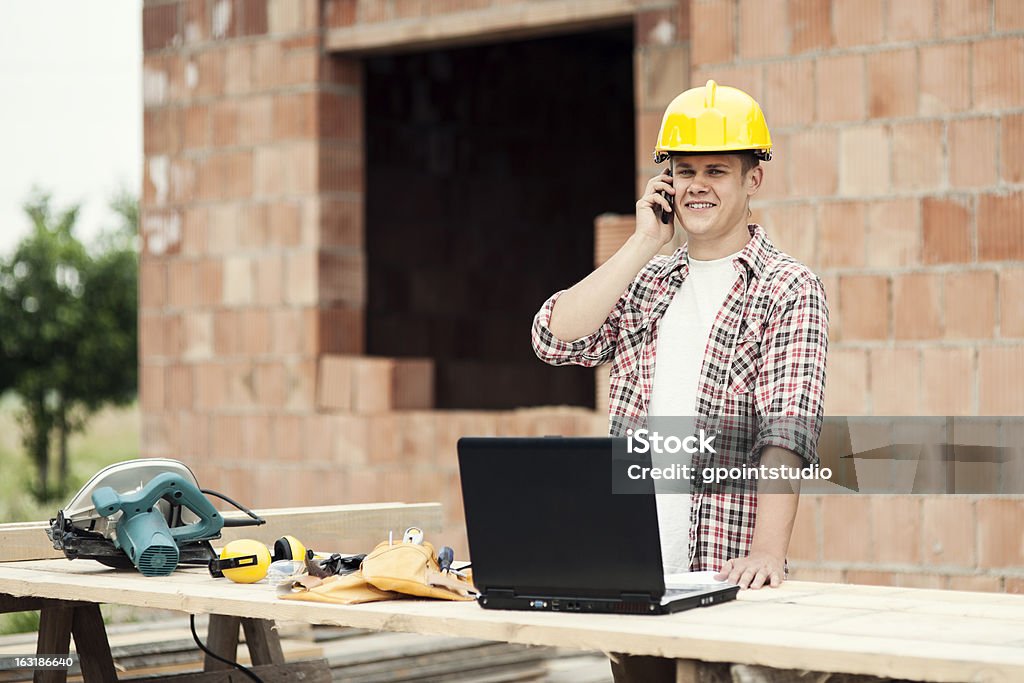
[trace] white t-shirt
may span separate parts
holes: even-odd
[[[651,397],[648,409],[649,416],[695,416],[698,384],[705,351],[712,325],[738,275],[732,262],[738,253],[723,258],[707,261],[689,259],[689,274],[674,296],[660,323],[655,359],[655,370]],[[664,569],[667,574],[689,571],[688,547],[691,498],[689,494],[659,494],[656,495]],[[671,456],[677,463],[684,454]]]

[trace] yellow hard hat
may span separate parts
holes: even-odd
[[[690,153],[752,150],[759,159],[770,161],[772,144],[766,121],[759,105],[750,95],[736,88],[718,85],[714,80],[709,80],[705,86],[690,89],[677,96],[669,105],[665,111],[654,152],[655,163],[662,163],[673,153]]]
[[[268,568],[271,562],[271,556],[267,546],[258,541],[247,539],[241,539],[232,541],[225,545],[221,552],[219,559],[210,561],[210,571],[215,577],[219,574],[237,583],[254,583],[260,581],[266,576]]]

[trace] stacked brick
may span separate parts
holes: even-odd
[[[146,0],[143,12],[145,128],[140,314],[143,453],[178,457],[195,467],[202,482],[257,506],[400,500],[441,500],[456,550],[464,551],[454,442],[462,435],[602,434],[605,383],[598,378],[598,410],[543,408],[515,411],[434,411],[434,367],[430,360],[365,357],[366,274],[361,66],[357,58],[330,56],[339,39],[400,47],[423,17],[447,40],[474,40],[472,25],[487,26],[488,38],[612,21],[625,10],[635,20],[636,186],[656,171],[649,157],[663,108],[675,93],[710,78],[749,90],[763,105],[778,148],[754,214],[781,246],[816,269],[825,281],[833,314],[827,409],[830,414],[1022,414],[1024,406],[1024,170],[1024,13],[1016,0],[661,0],[585,3],[477,0]],[[1018,498],[955,497],[900,499],[806,496],[794,532],[792,562],[797,577],[1012,591],[1022,591],[1024,503]],[[595,226],[598,263],[630,232],[630,218],[604,217]]]

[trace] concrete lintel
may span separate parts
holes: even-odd
[[[326,33],[325,46],[328,51],[341,54],[409,51],[428,48],[539,36],[574,29],[587,29],[626,24],[638,10],[647,6],[641,0],[543,0],[502,7],[420,18],[330,29]]]

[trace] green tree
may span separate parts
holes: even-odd
[[[66,492],[68,465],[68,440],[71,434],[84,428],[90,415],[105,405],[130,403],[137,391],[137,257],[134,244],[137,227],[137,201],[122,192],[111,203],[122,224],[104,233],[91,253],[73,234],[79,206],[56,211],[49,194],[35,191],[24,207],[33,225],[30,233],[21,241],[10,258],[0,262],[0,393],[10,388],[21,397],[23,441],[36,467],[36,496],[41,500]],[[51,451],[58,453],[57,484],[51,487]]]

